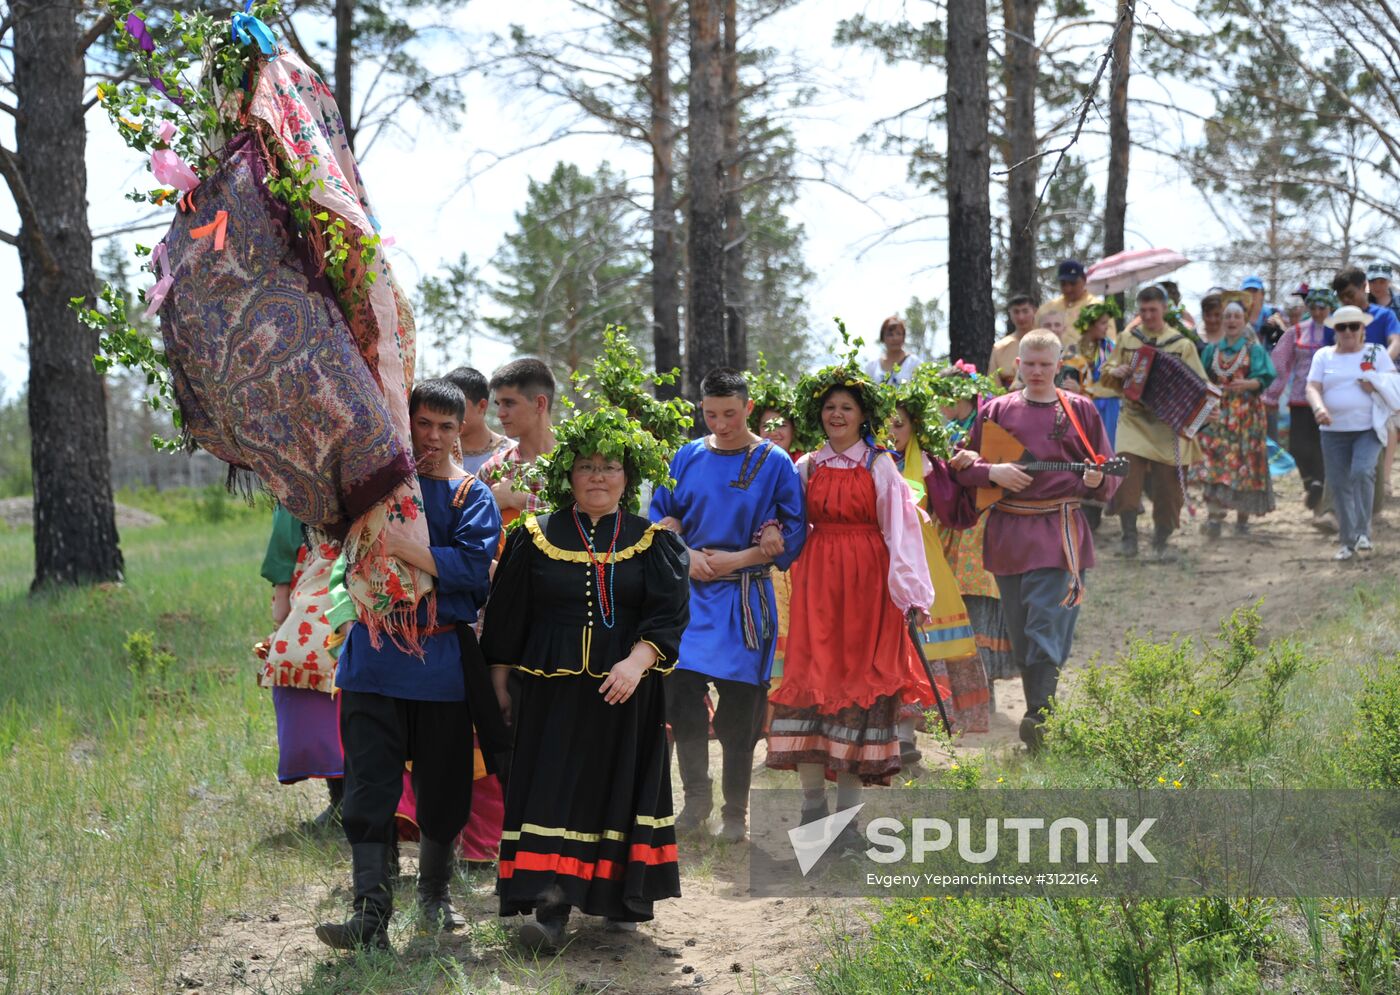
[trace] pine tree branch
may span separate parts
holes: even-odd
[[[115,16],[110,11],[102,15],[84,34],[79,42],[76,54],[81,57],[112,27],[115,22]]]
[[[57,277],[61,271],[40,226],[38,213],[19,169],[17,158],[9,148],[0,147],[0,171],[10,190],[21,220],[21,234],[29,243],[46,275],[50,277]]]

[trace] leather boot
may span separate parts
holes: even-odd
[[[1138,540],[1137,515],[1125,513],[1119,516],[1122,529],[1122,536],[1120,542],[1119,555],[1126,558],[1136,558],[1138,554]]]
[[[454,864],[453,844],[442,844],[421,835],[419,846],[419,868],[417,890],[419,907],[426,925],[430,930],[449,931],[460,929],[466,925],[466,920],[453,909],[449,889]]]
[[[315,933],[322,942],[336,949],[351,950],[373,948],[388,949],[387,931],[392,911],[392,894],[387,871],[388,846],[377,843],[364,843],[352,846],[353,913],[344,923],[321,923],[316,926]]]
[[[752,752],[735,749],[724,749],[723,754],[722,779],[721,783],[723,796],[722,815],[722,826],[716,835],[729,842],[739,842],[747,837],[747,817],[752,771]]]
[[[315,817],[304,824],[304,828],[308,833],[319,834],[329,833],[339,829],[341,825],[341,812],[344,794],[344,778],[327,778],[325,782],[328,790],[329,800],[327,807]]]
[[[563,945],[567,935],[567,927],[571,909],[566,905],[539,905],[533,921],[528,920],[519,928],[518,937],[523,945],[532,950],[554,950]]]
[[[708,821],[713,805],[712,783],[708,771],[708,741],[704,738],[676,740],[676,752],[683,788],[684,803],[681,813],[677,816],[675,827],[677,833],[695,832]]]
[[[1160,563],[1172,563],[1178,560],[1178,554],[1169,546],[1168,541],[1174,530],[1160,526],[1155,527],[1152,549],[1154,561]]]

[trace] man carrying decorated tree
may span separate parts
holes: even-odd
[[[710,371],[702,382],[702,409],[709,434],[682,447],[669,466],[675,486],[657,490],[650,507],[650,518],[680,535],[690,551],[690,622],[681,642],[677,668],[666,683],[667,712],[674,736],[685,801],[676,824],[677,832],[696,831],[709,819],[713,801],[708,765],[708,717],[704,699],[711,684],[719,694],[713,725],[723,751],[721,837],[733,841],[744,839],[754,750],[766,710],[767,691],[777,637],[777,612],[769,565],[785,570],[796,559],[806,538],[806,521],[800,480],[787,452],[751,432],[748,422],[753,406],[745,378],[734,370],[723,368]]]
[[[454,843],[469,818],[473,769],[473,707],[494,712],[495,701],[472,700],[466,685],[470,677],[485,678],[486,669],[471,626],[487,596],[489,567],[500,536],[501,516],[486,486],[453,463],[451,453],[466,406],[462,392],[446,380],[426,380],[415,386],[410,399],[411,432],[423,497],[423,507],[404,508],[401,513],[426,517],[430,543],[421,547],[391,535],[385,551],[435,576],[435,606],[419,605],[422,653],[415,655],[356,621],[340,576],[332,575],[330,622],[348,629],[335,676],[341,694],[340,729],[346,760],[342,820],[352,852],[353,914],[344,923],[322,923],[315,928],[319,940],[338,949],[385,947],[393,900],[388,865],[405,763],[411,761],[420,833],[418,899],[426,922],[435,929],[454,929],[466,924],[452,907],[449,892]]]

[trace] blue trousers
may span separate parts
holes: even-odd
[[[1038,719],[1043,717],[1056,690],[1061,668],[1070,655],[1079,606],[1066,607],[1062,604],[1069,589],[1070,571],[1062,568],[1039,568],[1020,574],[996,576],[1015,660],[1021,671],[1027,704],[1026,716]]]
[[[1378,459],[1383,446],[1374,431],[1332,431],[1324,427],[1320,434],[1327,485],[1332,490],[1334,509],[1338,520],[1341,543],[1351,548],[1361,536],[1371,536],[1373,497]]]

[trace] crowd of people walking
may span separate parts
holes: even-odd
[[[324,777],[331,800],[315,827],[342,826],[352,849],[353,913],[316,931],[328,946],[347,949],[386,945],[399,837],[418,838],[418,906],[430,929],[462,927],[449,893],[454,860],[495,863],[501,916],[526,916],[518,936],[533,949],[564,944],[573,912],[601,917],[609,930],[630,931],[681,890],[678,849],[716,814],[709,740],[719,741],[719,838],[744,841],[757,744],[769,769],[794,772],[804,800],[793,821],[809,825],[829,813],[828,781],[842,810],[921,761],[916,728],[986,732],[999,680],[1019,678],[1027,699],[1018,734],[1032,754],[1040,750],[1106,516],[1119,519],[1118,555],[1140,558],[1139,520],[1151,507],[1151,559],[1170,563],[1188,494],[1200,496],[1207,539],[1243,533],[1276,509],[1274,470],[1291,456],[1303,483],[1304,514],[1337,534],[1339,561],[1374,550],[1373,512],[1395,440],[1400,329],[1386,265],[1340,271],[1329,288],[1299,287],[1281,309],[1267,307],[1258,278],[1204,296],[1198,322],[1169,283],[1141,287],[1127,321],[1118,302],[1089,294],[1083,265],[1067,259],[1058,270],[1061,294],[1043,305],[1016,294],[985,371],[966,361],[930,363],[906,350],[906,324],[894,315],[879,327],[879,354],[862,365],[853,354],[790,383],[770,372],[709,371],[698,406],[706,434],[670,452],[626,411],[603,402],[554,424],[557,384],[546,363],[521,358],[487,376],[466,367],[414,386],[408,411],[423,499],[400,513],[427,519],[428,545],[392,538],[381,552],[434,577],[434,595],[419,602],[415,646],[364,624],[345,588],[345,566],[279,508],[262,575],[273,584],[273,625],[260,680],[275,696],[282,782]],[[672,751],[684,802],[672,808]],[[504,435],[487,424],[492,405]]]

